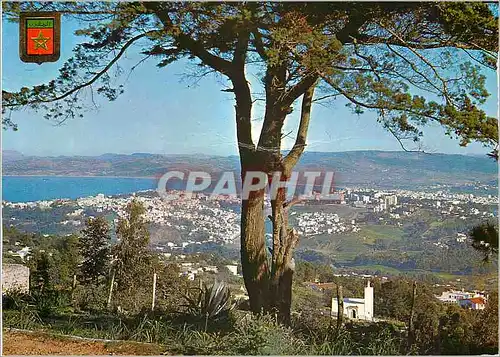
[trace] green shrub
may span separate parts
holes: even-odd
[[[321,315],[305,312],[300,313],[302,314],[296,315],[292,315],[292,326],[295,333],[305,339],[313,339],[316,341],[323,341],[330,338],[334,334],[335,330],[335,324],[336,320],[334,320],[328,316]]]
[[[76,309],[81,311],[85,311],[94,313],[106,310],[108,288],[103,285],[87,285],[89,286],[78,285],[75,289],[73,293],[73,304]]]
[[[306,354],[313,355],[348,355],[355,354],[356,348],[355,344],[349,332],[345,330],[342,330],[337,333],[323,336],[322,340],[318,339],[312,339],[311,342],[308,353]]]
[[[359,349],[361,355],[398,355],[402,354],[403,340],[397,337],[388,329],[384,329],[370,336],[367,345],[361,345]]]
[[[277,323],[274,317],[270,315],[254,316],[248,314],[236,322],[234,331],[227,336],[227,342],[229,347],[229,353],[234,354],[259,355],[288,355],[303,354],[307,349],[305,343],[295,336],[292,329]]]
[[[179,331],[171,337],[174,343],[169,346],[175,346],[176,351],[182,354],[191,355],[226,355],[231,354],[228,348],[227,341],[225,341],[223,336],[219,333],[209,333],[202,331],[192,330],[188,327],[183,328],[185,329]]]
[[[31,309],[27,306],[22,306],[19,311],[3,311],[3,323],[4,327],[23,329],[30,330],[37,328],[43,328],[44,324],[37,311]]]
[[[61,309],[68,308],[71,304],[71,296],[70,292],[62,290],[48,290],[48,289],[40,293],[41,292],[36,292],[32,294],[33,301],[36,309],[41,317],[45,317],[57,314],[61,312]]]
[[[2,306],[3,310],[19,310],[23,307],[27,306],[32,300],[30,295],[18,290],[11,290],[2,295]]]

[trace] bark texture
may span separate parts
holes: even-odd
[[[292,284],[295,267],[293,252],[298,242],[298,232],[289,226],[288,217],[289,210],[297,200],[287,201],[286,187],[279,187],[271,201],[271,214],[266,218],[264,208],[265,189],[250,192],[248,199],[242,200],[241,229],[241,255],[242,267],[245,283],[249,296],[251,310],[255,313],[269,312],[277,316],[280,322],[289,324],[292,300]],[[289,154],[284,157],[281,152],[282,130],[286,118],[290,111],[290,103],[283,100],[283,94],[272,88],[283,79],[281,69],[277,68],[267,72],[266,101],[266,110],[263,127],[257,147],[253,147],[251,135],[249,136],[251,104],[244,99],[249,94],[244,91],[235,93],[237,98],[236,115],[242,177],[243,183],[249,171],[262,171],[268,176],[268,187],[272,187],[273,180],[287,181],[290,177],[293,169],[304,150],[310,116],[311,106],[316,82],[311,83],[304,93],[302,101],[301,118],[295,143]],[[272,237],[270,245],[266,241],[265,220],[270,219],[272,226]]]

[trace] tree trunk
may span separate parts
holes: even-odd
[[[296,231],[288,227],[288,209],[285,205],[285,189],[279,188],[276,199],[271,201],[272,211],[271,219],[273,227],[271,255],[269,254],[266,242],[265,229],[264,198],[265,189],[250,193],[248,200],[242,200],[241,227],[241,255],[243,275],[249,296],[251,310],[255,313],[270,312],[277,315],[280,322],[289,324],[290,320],[294,263],[292,255],[298,239]],[[256,170],[255,164],[244,168],[244,172]],[[269,162],[269,155],[261,154],[262,161]],[[261,168],[264,172],[269,173],[269,169]],[[283,181],[288,177],[282,176]]]
[[[285,188],[280,188],[276,198],[271,201],[272,211],[271,219],[273,227],[271,256],[268,251],[265,234],[264,197],[265,190],[250,192],[248,199],[242,199],[241,224],[241,254],[242,270],[252,313],[270,312],[277,315],[280,322],[288,324],[290,320],[292,296],[292,281],[294,268],[293,251],[299,238],[295,230],[289,228]],[[292,101],[282,100],[286,96],[284,91],[286,76],[286,66],[281,65],[275,68],[268,67],[265,80],[266,94],[266,110],[261,134],[257,146],[253,143],[251,131],[251,113],[252,103],[248,83],[245,78],[234,74],[232,79],[236,101],[236,118],[238,145],[240,156],[242,183],[249,171],[258,171],[266,173],[270,179],[276,171],[282,172],[281,180],[286,180],[303,152],[306,138],[315,83],[305,90],[302,106],[301,120],[295,144],[290,153],[283,159],[281,151],[282,129],[286,117],[290,112]]]
[[[270,308],[276,310],[280,323],[289,324],[291,312],[293,275],[295,266],[293,256],[293,252],[298,243],[298,234],[294,229],[289,227],[288,214],[293,202],[286,202],[286,187],[280,187],[277,191],[275,198],[271,200],[272,214],[270,218],[273,225],[273,242],[271,266],[270,291]],[[284,108],[278,105],[279,111],[273,104],[275,99],[272,92],[269,92],[266,102],[266,115],[264,121],[264,125],[259,144],[272,149],[267,160],[270,178],[277,179],[277,176],[271,177],[276,171],[280,173],[279,181],[286,181],[291,178],[292,171],[304,151],[315,84],[313,84],[305,91],[302,102],[300,122],[294,146],[287,156],[283,158],[281,152],[282,127],[290,108]]]
[[[265,238],[264,209],[264,189],[258,191],[250,192],[248,199],[242,200],[241,221],[241,255],[242,271],[249,298],[250,307],[252,312],[257,313],[267,312],[269,300],[269,280],[268,255]],[[246,172],[256,170],[252,165],[245,165],[247,157],[242,158],[242,176],[244,182]]]
[[[290,320],[292,297],[292,289],[293,275],[295,266],[293,256],[293,251],[298,241],[298,236],[297,232],[289,227],[288,220],[288,211],[290,206],[286,204],[286,192],[284,188],[280,188],[277,193],[276,199],[271,201],[272,213],[271,219],[273,226],[273,233],[272,235],[273,241],[270,288],[270,305],[271,309],[276,310],[279,321],[285,324],[289,324]],[[284,181],[288,179],[289,175],[285,172],[281,178]]]

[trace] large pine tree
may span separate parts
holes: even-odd
[[[202,69],[201,75],[218,72],[224,79],[235,100],[235,122],[243,181],[249,171],[263,171],[270,176],[278,170],[286,180],[305,149],[312,106],[323,98],[344,97],[356,113],[375,112],[380,123],[403,145],[407,141],[418,141],[426,123],[437,123],[445,128],[448,135],[459,138],[463,146],[475,140],[493,148],[498,144],[497,120],[486,115],[481,106],[488,96],[483,70],[496,70],[498,45],[497,6],[493,4],[456,2],[264,2],[198,3],[190,2],[50,3],[4,3],[4,17],[16,20],[20,10],[58,10],[70,17],[85,20],[77,34],[87,36],[74,49],[74,56],[61,66],[60,75],[48,83],[3,93],[4,126],[16,126],[10,112],[28,107],[44,112],[47,118],[60,122],[82,114],[80,100],[84,92],[94,90],[113,101],[125,88],[114,85],[112,69],[127,51],[140,46],[145,57],[157,59],[156,65],[163,67],[182,58],[190,59]],[[241,220],[241,257],[244,278],[253,312],[277,310],[282,321],[288,321],[290,315],[292,278],[294,267],[292,255],[298,240],[296,232],[288,226],[285,192],[281,189],[272,203],[272,247],[270,255],[265,240],[264,190],[258,190],[242,201]],[[282,151],[283,125],[296,106],[301,112],[294,146],[285,156]],[[263,127],[257,141],[252,135],[252,110],[256,98],[266,102]],[[247,77],[249,68],[259,69],[264,94],[261,99],[253,96]]]

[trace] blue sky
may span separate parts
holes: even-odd
[[[108,102],[103,99],[97,100],[98,108],[87,112],[83,118],[71,120],[60,126],[43,119],[41,114],[30,111],[15,112],[12,119],[19,125],[19,131],[2,131],[2,145],[4,150],[16,150],[28,155],[97,155],[105,153],[125,153],[144,152],[161,154],[200,153],[220,155],[237,155],[233,94],[222,92],[223,86],[220,80],[208,76],[195,85],[181,75],[191,68],[187,62],[178,62],[161,69],[156,68],[154,59],[143,63],[129,75],[129,69],[139,60],[132,48],[121,63],[126,72],[119,80],[126,83],[126,91],[114,102]],[[376,122],[374,114],[368,113],[358,117],[345,107],[345,101],[338,100],[325,106],[315,105],[312,110],[312,118],[309,131],[307,151],[401,150],[397,141]],[[74,44],[81,39],[72,35],[76,23],[67,21],[62,17],[61,59],[57,62],[39,65],[20,62],[18,51],[18,25],[4,22],[2,40],[2,85],[5,90],[16,90],[23,86],[29,86],[46,82],[56,76],[59,67],[70,55]],[[425,151],[434,152],[470,154],[483,154],[490,151],[475,142],[466,148],[460,148],[457,141],[445,137],[443,129],[437,126],[427,127],[423,141]],[[489,115],[497,116],[497,81],[495,72],[487,76],[487,88],[492,94],[484,108]],[[258,135],[262,121],[262,107],[254,109],[254,138]],[[285,132],[296,129],[299,109],[297,107],[285,125]],[[293,143],[293,137],[285,141],[285,149]],[[255,87],[256,79],[251,79]]]

